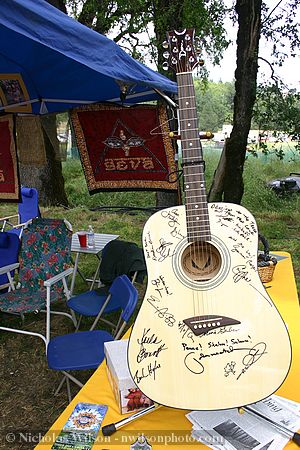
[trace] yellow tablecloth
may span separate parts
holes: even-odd
[[[148,438],[154,450],[162,450],[167,442],[169,448],[179,449],[178,444],[191,450],[199,449],[200,444],[189,443],[192,425],[185,417],[186,411],[173,409],[165,407],[161,408],[122,428],[112,436],[105,438],[100,431],[97,442],[92,449],[99,450],[112,450],[129,449],[139,433],[144,433]],[[294,277],[291,258],[288,253],[276,252],[278,255],[285,256],[278,264],[272,281],[267,284],[269,293],[281,314],[288,327],[293,349],[292,365],[287,379],[276,393],[287,398],[300,402],[299,378],[300,374],[300,319],[298,297]],[[114,423],[126,417],[126,415],[120,415],[110,386],[106,374],[105,361],[96,371],[56,421],[45,436],[43,441],[34,448],[40,450],[49,450],[54,441],[78,402],[105,404],[109,406],[103,425]],[[286,447],[288,450],[298,448],[295,443],[289,442]]]

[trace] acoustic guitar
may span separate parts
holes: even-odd
[[[136,384],[146,396],[163,405],[182,409],[211,410],[237,407],[261,400],[274,392],[283,382],[289,370],[291,358],[291,348],[289,336],[284,322],[260,280],[257,267],[258,237],[257,225],[251,213],[240,205],[227,203],[207,203],[204,173],[205,169],[199,135],[192,71],[197,64],[197,57],[193,45],[193,30],[175,31],[167,33],[171,66],[176,69],[179,94],[179,118],[182,152],[182,164],[184,179],[185,205],[164,209],[151,216],[145,225],[143,233],[143,245],[148,273],[148,283],[145,296],[131,333],[128,349],[128,361],[131,374]]]

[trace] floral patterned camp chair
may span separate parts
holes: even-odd
[[[0,269],[1,273],[8,273],[19,266],[19,274],[18,281],[21,286],[18,290],[10,276],[11,291],[0,295],[0,311],[5,313],[20,314],[22,318],[26,313],[42,311],[46,313],[46,328],[45,335],[34,332],[0,326],[0,330],[11,331],[24,334],[34,335],[42,338],[47,346],[50,338],[50,313],[64,315],[72,319],[75,326],[76,322],[75,317],[65,312],[51,311],[51,303],[63,299],[69,300],[70,296],[67,280],[68,276],[74,271],[71,265],[71,243],[72,233],[70,224],[63,220],[58,219],[36,218],[26,224],[23,233],[19,261],[21,262]]]

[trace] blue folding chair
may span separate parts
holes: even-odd
[[[90,330],[95,328],[99,320],[111,326],[112,330],[115,330],[118,324],[104,318],[103,316],[122,309],[122,305],[119,302],[119,297],[109,293],[109,286],[117,276],[126,275],[131,279],[132,284],[136,282],[142,282],[146,274],[146,266],[142,249],[138,247],[135,243],[118,240],[107,243],[102,252],[102,258],[100,266],[100,279],[105,285],[99,289],[87,291],[70,298],[67,303],[70,309],[76,312],[80,317],[77,323],[78,330],[82,316],[96,317]]]
[[[1,232],[6,230],[12,233],[16,233],[20,238],[24,227],[24,226],[27,221],[37,217],[40,217],[41,215],[38,202],[38,192],[35,188],[31,188],[23,186],[21,188],[21,200],[18,204],[18,214],[17,214],[2,218],[0,218],[1,226]],[[11,220],[17,217],[17,224],[13,224]]]
[[[133,313],[137,305],[138,293],[135,287],[125,274],[115,279],[109,290],[110,294],[118,299],[118,303],[122,305],[122,315],[114,335],[112,335],[106,331],[102,330],[94,330],[78,332],[55,337],[50,340],[47,349],[47,358],[49,368],[62,372],[64,376],[55,393],[57,395],[65,380],[67,386],[68,398],[71,402],[70,380],[82,388],[83,384],[72,375],[68,371],[91,369],[95,369],[100,365],[104,358],[104,343],[112,340],[119,339],[125,327]]]
[[[6,292],[10,286],[9,276],[12,278],[14,275],[14,266],[12,266],[12,269],[8,274],[9,266],[7,270],[7,266],[15,265],[18,261],[18,258],[20,246],[20,240],[18,236],[14,234],[6,232],[0,232],[0,294]],[[1,268],[6,267],[3,269],[1,274]]]

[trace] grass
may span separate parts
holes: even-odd
[[[2,413],[0,422],[5,433],[17,430],[43,434],[55,420],[68,404],[64,388],[58,397],[53,397],[53,393],[60,379],[59,375],[47,368],[44,345],[38,338],[9,333],[0,332],[1,377],[2,383],[0,398]],[[290,163],[272,159],[268,163],[249,155],[245,165],[245,192],[242,203],[256,218],[260,231],[269,241],[271,250],[287,251],[292,254],[296,279],[299,293],[300,286],[300,194],[282,198],[266,188],[266,181],[274,178],[286,176],[291,172],[300,172],[300,162]],[[89,196],[79,160],[68,160],[63,167],[66,184],[66,190],[69,201],[69,208],[41,208],[43,217],[65,217],[72,225],[74,231],[87,228],[89,224],[93,225],[95,231],[119,234],[121,239],[135,242],[140,246],[143,227],[151,212],[131,211],[119,213],[115,212],[105,212],[96,208],[105,206],[124,205],[128,207],[155,207],[155,194],[151,192],[101,193]],[[218,160],[217,151],[205,150],[207,186],[209,186]],[[55,317],[52,322],[53,334],[61,334],[73,331],[71,323],[64,318]],[[44,326],[44,316],[31,314],[26,321],[24,328],[30,328],[40,332]],[[87,276],[91,276],[96,268],[96,260],[87,257],[80,260],[80,267]],[[15,450],[34,448],[35,443],[17,442],[8,445],[2,438],[0,448]],[[16,205],[1,203],[0,208],[0,217],[16,212]],[[8,325],[19,323],[18,318],[2,315],[0,320]],[[82,291],[85,287],[78,277],[75,287],[76,292]],[[144,285],[140,289],[140,301],[143,295]],[[84,377],[89,378],[90,373],[86,373]]]

